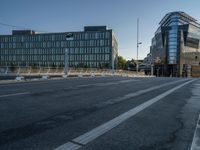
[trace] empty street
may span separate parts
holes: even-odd
[[[58,80],[49,80],[19,83],[0,84],[0,150],[25,150],[29,149],[34,150],[103,150],[162,150],[166,149],[179,150],[195,150],[199,148],[199,122],[198,124],[200,109],[200,80],[189,78],[138,78],[116,77],[99,77],[95,78],[74,78]]]

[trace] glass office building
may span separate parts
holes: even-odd
[[[199,66],[200,64],[200,24],[197,22],[198,21],[187,14],[183,12],[173,12],[166,14],[159,24],[161,24],[155,33],[155,36],[153,37],[152,42],[150,49],[152,63],[154,66],[154,74],[159,74],[165,76],[184,76],[189,68],[192,66]],[[156,71],[159,70],[159,72]]]
[[[116,67],[118,52],[118,44],[114,34],[113,30],[109,29],[105,26],[88,26],[84,27],[84,31],[80,32],[74,32],[52,33],[37,33],[31,30],[14,30],[11,35],[0,35],[0,66],[40,66],[59,67],[63,67],[65,60],[65,56],[68,56],[69,67],[81,67],[104,68],[111,68]],[[65,55],[66,48],[68,51],[68,55]]]

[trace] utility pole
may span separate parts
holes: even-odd
[[[68,51],[69,51],[67,47],[65,50],[64,66],[64,76],[62,77],[66,78],[68,75]]]
[[[137,18],[137,63],[136,70],[138,74],[138,49],[139,45],[138,45],[139,31],[139,18]]]
[[[139,42],[139,18],[137,18],[137,63],[136,70],[138,74],[139,63],[138,60],[138,53],[139,45],[143,43]]]

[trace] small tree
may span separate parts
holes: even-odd
[[[118,61],[117,68],[120,69],[126,69],[126,61],[122,56],[118,56]]]
[[[126,69],[131,70],[132,69],[136,69],[136,65],[137,65],[134,59],[130,60],[129,59],[126,63]]]

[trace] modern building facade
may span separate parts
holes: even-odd
[[[59,67],[63,67],[65,60],[65,56],[68,56],[69,67],[81,67],[104,68],[114,68],[116,67],[118,52],[118,44],[114,33],[112,29],[109,29],[105,26],[88,26],[84,27],[84,31],[78,32],[49,33],[37,33],[31,30],[16,30],[12,32],[12,35],[0,35],[0,66],[40,66]],[[69,52],[65,55],[66,50]]]
[[[200,64],[200,25],[197,20],[193,18],[187,14],[183,12],[171,12],[166,14],[159,24],[160,25],[155,33],[155,35],[152,40],[152,43],[150,48],[151,58],[151,63],[154,67],[154,74],[158,75],[169,76],[183,76],[187,75],[187,71],[193,66],[199,66]]]

